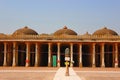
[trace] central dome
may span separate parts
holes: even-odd
[[[64,34],[71,35],[76,35],[78,34],[74,31],[70,29],[69,29],[65,26],[64,25],[63,29],[60,29],[55,32],[54,35],[60,35]]]
[[[15,35],[37,35],[39,34],[35,31],[31,29],[26,26],[25,27],[17,30],[12,34]]]

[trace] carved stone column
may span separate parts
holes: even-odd
[[[38,66],[38,62],[40,61],[38,61],[39,55],[39,44],[37,42],[35,45],[35,66],[37,67]]]
[[[118,66],[118,45],[119,44],[115,43],[115,68],[119,67]]]
[[[71,62],[70,66],[73,67],[73,43],[71,43],[70,46],[70,56],[71,54],[70,62]]]
[[[7,57],[7,43],[5,41],[4,46],[4,61],[3,66],[7,66],[7,59],[6,61]]]
[[[79,66],[82,67],[82,44],[79,44],[79,57],[80,55],[79,60]]]
[[[12,65],[13,67],[16,66],[16,42],[13,42],[13,60]]]
[[[30,43],[26,43],[26,67],[29,67],[30,65]]]
[[[57,66],[60,67],[60,43],[57,43],[57,57],[58,55],[57,60]]]
[[[101,52],[101,59],[102,63],[101,61],[101,67],[105,67],[104,56],[104,43],[102,43]]]
[[[48,43],[48,66],[51,67],[51,43]]]
[[[92,47],[93,51],[91,52],[93,52],[92,57],[92,67],[93,67],[97,66],[95,64],[95,44],[94,42],[92,46],[93,48]]]

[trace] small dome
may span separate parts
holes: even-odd
[[[105,27],[102,29],[100,29],[94,32],[93,35],[119,35],[114,31]]]
[[[3,33],[0,33],[0,36],[7,36]]]
[[[70,29],[69,29],[65,26],[64,25],[63,29],[60,29],[55,32],[54,35],[60,35],[64,34],[71,35],[76,35],[78,34],[74,31]]]
[[[25,27],[17,30],[12,34],[15,35],[37,35],[39,34],[35,31],[31,29],[26,26]]]
[[[83,36],[91,36],[91,33],[90,35],[87,31]]]

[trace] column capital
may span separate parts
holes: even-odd
[[[73,43],[70,43],[70,45],[73,45]]]
[[[106,44],[104,43],[99,44],[102,45],[102,46]]]
[[[97,44],[96,43],[92,43],[93,46]]]

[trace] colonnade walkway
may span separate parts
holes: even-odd
[[[63,68],[59,68],[55,75],[54,79],[52,80],[82,80],[80,78],[75,72],[72,68],[69,68],[69,76],[65,76],[66,68],[64,67],[65,68],[61,67]]]

